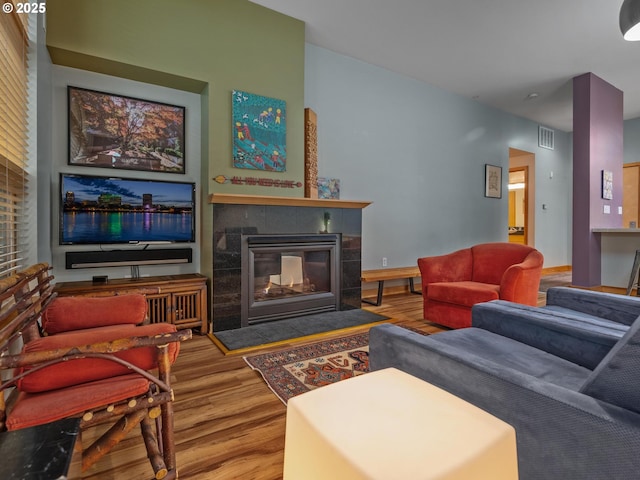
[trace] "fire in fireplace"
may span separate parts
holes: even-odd
[[[337,310],[340,304],[340,235],[335,234],[309,235],[242,235],[242,299],[241,303],[242,317],[241,322],[242,326],[300,315]]]

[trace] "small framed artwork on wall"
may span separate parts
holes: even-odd
[[[318,198],[323,199],[340,199],[340,180],[333,178],[318,177],[317,181],[318,189]]]
[[[502,167],[492,165],[488,164],[485,164],[485,197],[494,198],[502,198]]]
[[[613,199],[613,172],[605,170],[602,170],[602,180],[601,195],[603,199],[609,200]]]

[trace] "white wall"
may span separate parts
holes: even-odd
[[[88,280],[94,275],[107,275],[111,278],[122,278],[130,275],[130,267],[97,268],[65,270],[65,251],[89,251],[123,249],[140,249],[143,247],[126,245],[66,246],[59,245],[59,172],[95,175],[108,175],[132,178],[141,178],[173,181],[196,182],[197,189],[196,228],[196,243],[176,244],[178,248],[191,247],[193,251],[193,262],[189,264],[146,266],[140,266],[140,276],[165,275],[198,272],[200,263],[200,248],[202,244],[200,230],[202,205],[200,200],[201,140],[201,104],[200,95],[182,91],[66,67],[56,65],[52,67],[52,95],[51,150],[47,153],[51,166],[46,175],[50,192],[41,192],[45,198],[50,199],[48,210],[39,211],[39,217],[49,215],[50,227],[50,252],[44,251],[39,252],[42,259],[51,258],[57,281]],[[109,169],[68,165],[67,90],[68,85],[182,106],[186,107],[186,132],[185,145],[186,175],[178,174]]]
[[[382,268],[381,257],[388,258],[388,267],[414,265],[420,256],[441,254],[482,242],[507,241],[508,205],[507,189],[510,147],[534,153],[536,197],[534,208],[536,217],[535,246],[545,255],[545,266],[569,265],[571,261],[572,148],[570,135],[558,130],[555,135],[555,151],[539,148],[537,143],[538,127],[536,123],[495,110],[479,103],[384,69],[311,45],[307,43],[305,67],[305,104],[318,114],[318,163],[320,176],[341,179],[341,198],[374,201],[363,212],[363,269]],[[484,198],[484,179],[485,163],[503,167],[502,199]]]

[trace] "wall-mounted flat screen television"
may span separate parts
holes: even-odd
[[[107,177],[61,173],[60,178],[60,245],[81,244],[101,244],[124,243],[142,244],[188,242],[195,242],[195,184],[188,182]]]

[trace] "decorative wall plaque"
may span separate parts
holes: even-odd
[[[304,154],[305,168],[305,176],[304,181],[305,189],[304,194],[306,198],[318,198],[318,163],[317,140],[317,116],[315,112],[309,108],[305,108],[305,150]]]
[[[285,180],[246,176],[247,177],[239,176],[234,176],[228,177],[224,175],[218,175],[212,179],[220,184],[244,185],[253,186],[289,188],[299,188],[303,186],[302,182],[298,182],[291,180]]]

